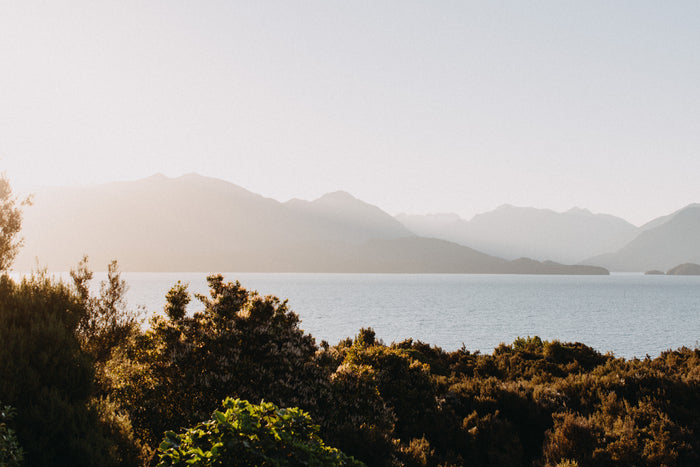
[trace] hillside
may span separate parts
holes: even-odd
[[[340,191],[324,195],[317,200],[309,201],[294,199],[284,203],[284,207],[299,215],[312,220],[318,224],[318,228],[322,228],[326,235],[354,242],[367,240],[373,238],[397,238],[414,236],[414,234],[398,221],[377,207],[357,199],[347,192]]]
[[[112,258],[118,258],[126,270],[176,271],[243,270],[281,270],[306,269],[312,264],[323,265],[333,260],[334,250],[372,238],[392,238],[412,235],[390,216],[376,214],[362,223],[354,223],[357,212],[368,207],[357,199],[355,208],[346,219],[341,208],[325,216],[316,211],[292,208],[272,199],[266,198],[222,180],[191,174],[172,179],[156,176],[132,182],[121,182],[81,188],[55,188],[36,194],[34,205],[26,210],[23,232],[26,239],[24,248],[16,263],[18,269],[31,269],[37,256],[41,264],[55,270],[65,270],[74,265],[83,253],[88,254],[94,264],[104,264]],[[347,199],[344,207],[354,205]],[[322,250],[324,258],[317,257]]]
[[[645,230],[639,234],[636,238],[614,253],[592,257],[583,263],[601,265],[611,270],[618,271],[633,271],[638,272],[651,269],[666,270],[683,263],[700,263],[700,205],[692,204],[670,215],[655,220],[643,227]]]
[[[502,258],[513,259],[523,256],[566,263],[576,263],[593,255],[615,251],[634,238],[639,231],[635,226],[620,218],[604,214],[594,214],[587,210],[575,208],[562,213],[549,210],[503,205],[495,210],[474,216],[469,222],[453,214],[446,214],[419,216],[402,214],[396,218],[416,234],[449,240]]]
[[[284,203],[258,195],[231,183],[194,174],[171,179],[160,175],[136,181],[75,188],[52,188],[36,194],[34,206],[26,209],[23,230],[25,245],[15,264],[16,270],[27,271],[36,266],[36,261],[54,271],[65,271],[75,266],[84,253],[90,257],[91,264],[100,267],[117,258],[124,271],[205,271],[294,272],[449,272],[472,273],[568,273],[599,274],[608,271],[586,267],[571,268],[551,263],[511,263],[464,246],[442,240],[418,237],[387,213],[344,192],[330,193],[314,201],[294,200]]]
[[[693,263],[685,263],[675,267],[671,269],[666,273],[669,275],[700,275],[700,265]]]

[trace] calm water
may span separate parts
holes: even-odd
[[[226,273],[226,280],[238,280],[248,289],[289,299],[290,308],[300,315],[303,328],[319,340],[324,339],[333,344],[348,336],[354,336],[361,327],[374,327],[378,337],[388,343],[412,337],[453,351],[464,344],[468,350],[489,353],[501,342],[511,343],[518,336],[538,335],[546,340],[581,341],[603,352],[612,351],[616,356],[631,357],[657,356],[661,351],[682,346],[696,347],[700,338],[700,277],[680,276],[647,276],[635,274],[616,274],[609,276],[452,275],[358,274],[290,274]],[[150,311],[162,311],[165,294],[177,280],[189,283],[191,292],[206,293],[205,273],[124,273],[123,277],[130,285],[128,296],[130,306],[143,305]],[[192,302],[190,311],[202,308],[196,300]],[[105,276],[96,274],[96,280]]]

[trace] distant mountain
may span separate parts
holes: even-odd
[[[53,188],[37,193],[34,205],[26,209],[23,230],[25,245],[15,263],[16,270],[30,270],[36,261],[54,271],[64,271],[74,267],[84,254],[89,255],[92,268],[104,268],[111,259],[118,259],[123,270],[130,271],[373,272],[558,273],[605,274],[607,270],[586,266],[574,267],[538,262],[509,262],[445,240],[417,237],[390,215],[344,192],[331,193],[313,201],[294,200],[284,203],[264,197],[222,180],[192,174],[172,179],[159,175],[136,181],[75,188]]]
[[[552,260],[565,263],[576,263],[593,255],[618,250],[638,234],[638,228],[619,217],[603,214],[594,214],[587,210],[577,208],[561,213],[550,210],[503,205],[495,210],[477,215],[468,222],[453,214],[444,214],[420,216],[403,214],[396,217],[400,222],[417,235],[435,237],[466,245],[489,254],[511,259],[525,256],[542,260]]]
[[[175,179],[158,176],[132,182],[120,182],[90,187],[49,189],[36,195],[34,206],[26,209],[23,230],[26,242],[15,267],[25,269],[32,266],[34,256],[54,270],[65,270],[74,265],[83,253],[87,253],[94,265],[103,265],[112,258],[118,258],[126,270],[290,270],[298,266],[304,268],[331,258],[318,258],[319,251],[332,251],[346,243],[360,243],[371,238],[394,238],[413,235],[390,216],[348,195],[332,213],[324,216],[322,210],[339,201],[335,196],[308,204],[308,209],[288,206],[218,179],[189,174]],[[366,213],[362,222],[353,223]]]
[[[670,220],[682,211],[690,208],[692,209],[700,207],[700,204],[695,203],[689,205],[674,212],[670,214],[656,218],[648,222],[640,227],[640,231],[645,231],[659,226],[669,221]]]
[[[363,258],[360,268],[352,272],[391,272],[414,273],[466,273],[511,274],[555,274],[578,275],[608,275],[608,271],[602,267],[577,265],[565,265],[549,261],[541,262],[527,258],[510,261],[488,255],[455,243],[432,238],[414,237],[391,240],[373,240],[362,245],[359,250],[358,258]]]
[[[669,215],[654,220],[642,227],[643,231],[634,239],[626,245],[614,253],[596,256],[588,259],[583,263],[601,265],[615,271],[643,271],[651,269],[666,270],[682,263],[700,263],[700,204],[692,204]]]
[[[329,193],[314,201],[309,201],[294,199],[283,204],[287,207],[302,216],[312,219],[317,223],[317,228],[323,228],[326,234],[353,242],[363,241],[373,238],[396,238],[414,236],[404,225],[377,207],[359,200],[346,192],[340,191]]]

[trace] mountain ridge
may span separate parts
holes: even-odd
[[[27,270],[35,265],[34,258],[52,270],[65,271],[75,266],[85,253],[89,256],[92,264],[106,264],[113,259],[118,259],[124,271],[359,272],[448,272],[471,273],[606,274],[606,269],[587,266],[569,266],[533,261],[523,266],[522,262],[510,262],[452,242],[417,236],[394,218],[377,207],[358,199],[346,192],[333,192],[313,201],[293,200],[283,203],[249,191],[230,182],[194,174],[175,178],[156,176],[134,181],[73,188],[54,188],[37,194],[34,205],[26,210],[24,227],[25,245],[17,259],[16,269]]]
[[[615,252],[588,258],[582,264],[598,264],[615,271],[630,271],[637,272],[651,269],[666,270],[683,263],[700,263],[700,204],[695,203],[687,206],[666,216],[662,216],[646,224],[647,228],[642,231],[637,237]]]
[[[436,215],[417,216],[402,214],[395,217],[416,234],[453,241],[499,257],[514,259],[524,256],[542,260],[552,260],[564,263],[577,263],[594,255],[615,250],[634,238],[638,231],[636,227],[623,219],[607,214],[595,214],[586,209],[572,208],[564,212],[505,204],[493,210],[475,215],[468,221],[459,217]]]

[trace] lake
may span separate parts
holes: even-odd
[[[510,343],[519,336],[539,336],[544,339],[582,342],[604,353],[609,351],[622,358],[657,356],[661,351],[682,346],[696,347],[700,338],[700,276],[646,276],[639,274],[613,274],[608,276],[407,274],[224,273],[226,280],[239,280],[245,288],[288,299],[290,308],[300,315],[302,328],[316,338],[334,344],[345,337],[354,336],[361,327],[372,327],[385,343],[411,338],[424,341],[451,351],[466,346],[467,350],[489,353],[502,342]],[[205,273],[122,273],[129,286],[128,298],[130,306],[143,305],[151,312],[162,312],[166,291],[179,280],[189,284],[192,292],[207,293]],[[201,309],[199,302],[193,299],[189,311]],[[105,274],[95,273],[95,280],[103,279]]]

